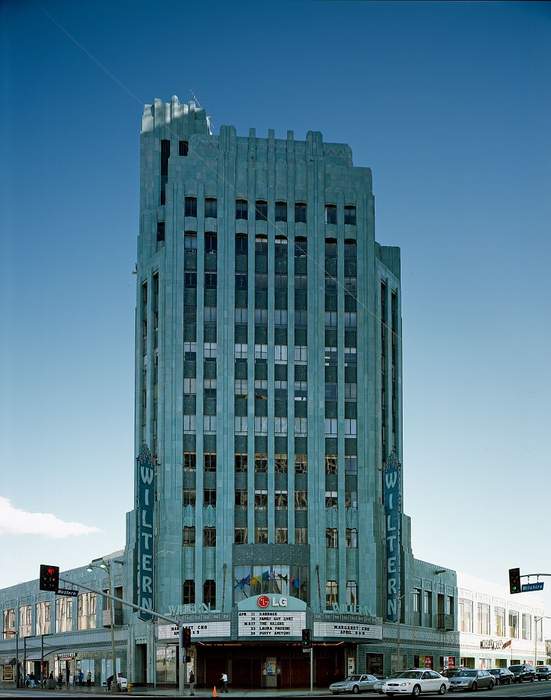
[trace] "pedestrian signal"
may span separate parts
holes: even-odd
[[[311,630],[308,628],[306,628],[302,630],[302,643],[303,647],[310,647],[311,645]]]
[[[50,565],[40,565],[40,569],[39,586],[40,590],[57,592],[59,587],[59,567]]]

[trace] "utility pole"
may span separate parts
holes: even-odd
[[[310,648],[310,692],[313,693],[314,670],[313,657],[313,644]]]

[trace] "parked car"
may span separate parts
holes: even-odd
[[[488,671],[492,674],[496,682],[496,685],[508,685],[514,682],[514,674],[506,668],[493,668]]]
[[[525,664],[516,664],[508,667],[514,676],[513,682],[534,681],[536,675],[535,670],[532,666]]]
[[[374,687],[378,680],[375,676],[368,674],[354,674],[341,681],[333,683],[328,687],[332,694],[349,693],[359,694],[360,692],[373,691]]]
[[[541,665],[536,667],[535,672],[536,670],[536,680],[547,680],[551,679],[551,666],[547,665]]]
[[[485,670],[471,669],[460,668],[462,669],[456,669],[453,675],[449,675],[450,685],[450,690],[464,690],[475,691],[483,688],[492,690],[496,683],[494,676]]]
[[[384,677],[378,676],[378,679],[374,686],[373,690],[380,694],[384,693],[382,689],[384,684],[387,680],[391,680],[397,678],[401,672],[396,672]]]
[[[422,693],[428,693],[432,692],[444,695],[450,687],[450,683],[449,679],[434,671],[423,669],[412,669],[401,673],[395,678],[387,679],[383,685],[382,689],[384,694],[391,696],[395,694],[406,694],[418,696]]]

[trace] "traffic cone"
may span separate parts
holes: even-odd
[[[212,697],[215,698],[217,697],[217,690],[215,684],[213,687],[212,693]]]

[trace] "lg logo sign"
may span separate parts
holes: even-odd
[[[281,596],[275,597],[271,597],[267,595],[258,595],[256,602],[258,608],[264,609],[268,608],[271,604],[272,607],[287,607],[288,601],[286,597]]]

